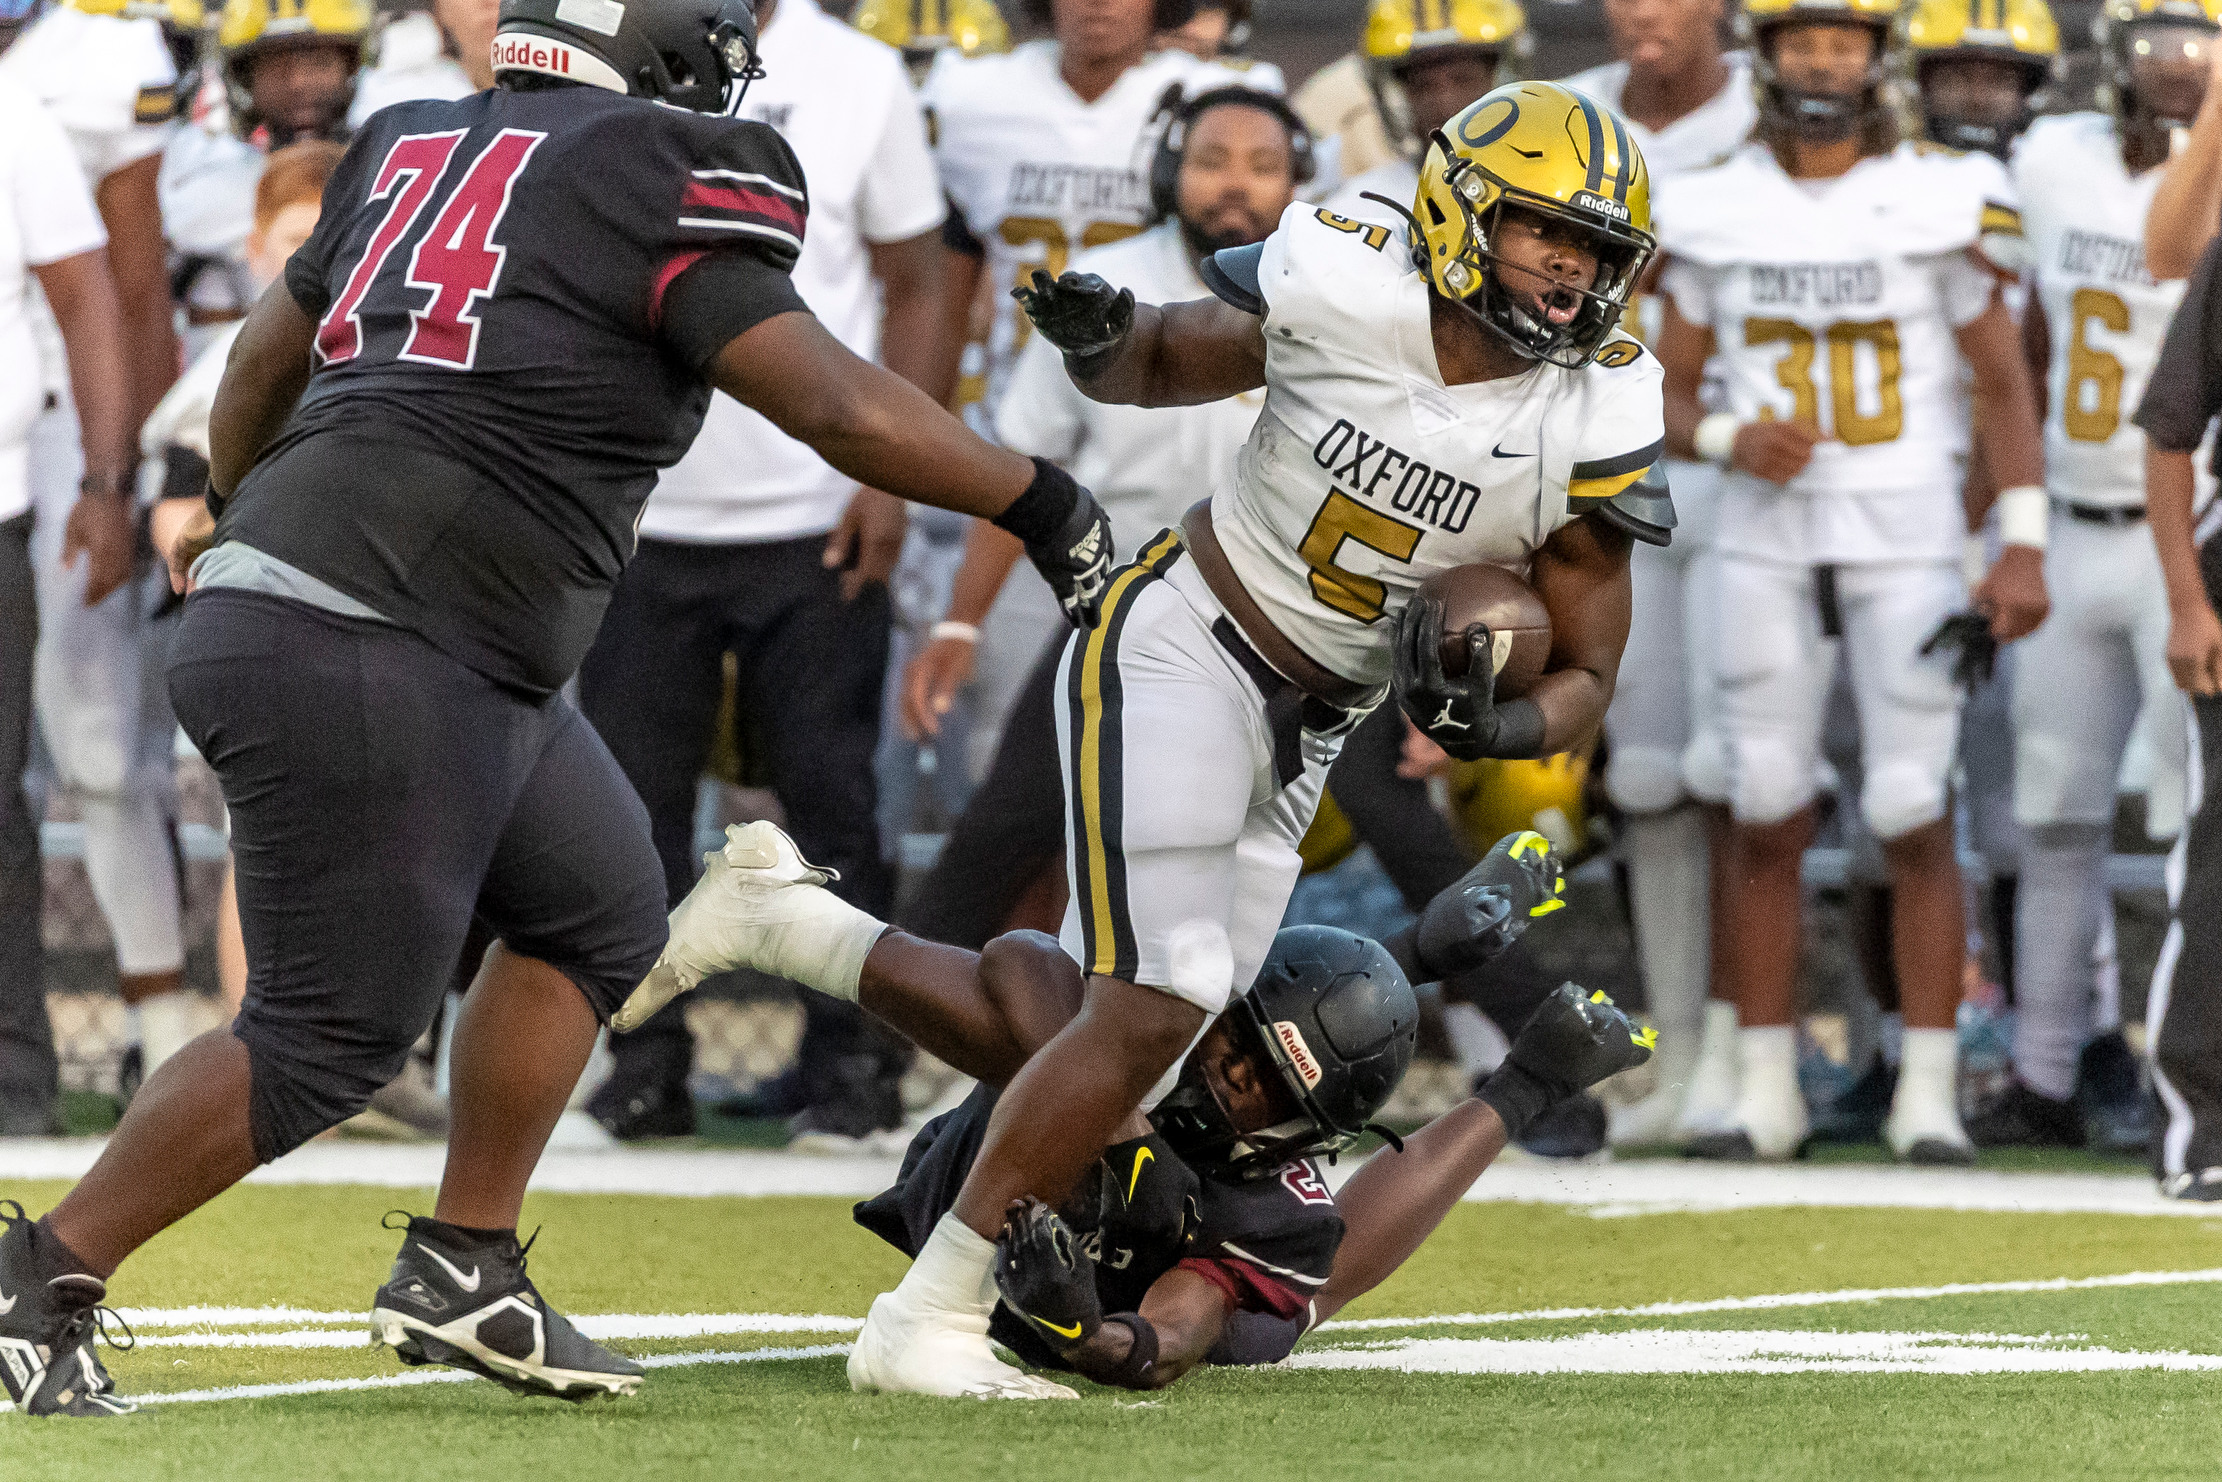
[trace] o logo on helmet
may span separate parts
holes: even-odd
[[[1516,98],[1506,97],[1496,99],[1477,108],[1458,125],[1458,140],[1472,148],[1478,149],[1490,145],[1510,131],[1519,121],[1519,108]],[[1504,113],[1492,120],[1489,115],[1494,105],[1501,105]]]

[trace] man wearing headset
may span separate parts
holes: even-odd
[[[1063,856],[1063,795],[1052,713],[1054,677],[1065,631],[1039,577],[1013,570],[1018,550],[988,530],[970,544],[937,638],[909,667],[903,691],[901,721],[913,736],[933,736],[974,669],[979,627],[1009,580],[1038,588],[1040,657],[1009,714],[990,770],[956,824],[941,858],[906,912],[906,924],[926,938],[978,948],[1005,929],[1030,887]],[[1154,226],[1140,235],[1086,252],[1071,264],[1151,301],[1182,302],[1205,292],[1195,264],[1214,250],[1262,241],[1312,174],[1311,138],[1289,107],[1274,94],[1223,86],[1197,95],[1175,114],[1158,146],[1148,178]],[[1197,496],[1195,470],[1226,468],[1254,422],[1264,394],[1253,392],[1195,407],[1152,410],[1091,402],[1071,383],[1055,346],[1035,338],[1021,352],[996,416],[996,434],[1009,448],[1056,460],[1091,483],[1111,517],[1121,562],[1178,517]]]

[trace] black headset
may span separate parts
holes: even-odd
[[[1170,114],[1160,133],[1149,171],[1149,194],[1153,222],[1176,217],[1178,180],[1187,133],[1196,120],[1211,109],[1222,106],[1244,106],[1264,110],[1281,122],[1288,133],[1293,184],[1300,188],[1312,180],[1317,170],[1312,134],[1291,106],[1279,95],[1237,85],[1221,86],[1182,102],[1177,85],[1159,102],[1158,115]]]

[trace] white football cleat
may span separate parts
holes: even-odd
[[[876,1297],[846,1365],[852,1390],[863,1393],[914,1393],[956,1398],[1029,1400],[1078,1399],[1077,1393],[1065,1385],[1027,1373],[996,1358],[987,1338],[988,1317],[942,1311],[909,1311],[893,1292]]]
[[[839,878],[837,872],[810,865],[785,833],[768,821],[728,826],[726,846],[705,856],[705,874],[669,916],[669,941],[653,968],[611,1021],[620,1033],[637,1027],[671,1000],[716,973],[747,966],[854,1001],[864,958],[885,925],[821,888]]]

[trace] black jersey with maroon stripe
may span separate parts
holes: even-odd
[[[328,184],[318,229],[287,267],[286,287],[318,325],[309,387],[283,433],[240,486],[219,531],[308,571],[503,683],[551,691],[576,667],[634,543],[634,523],[660,469],[678,461],[695,437],[709,402],[703,367],[725,343],[766,316],[802,307],[787,276],[799,252],[807,205],[802,171],[783,139],[761,124],[690,112],[589,87],[560,86],[397,105],[371,117]],[[314,460],[291,457],[311,443],[324,444]]]
[[[1103,1312],[1137,1311],[1150,1286],[1176,1266],[1190,1269],[1221,1288],[1231,1314],[1254,1314],[1272,1321],[1268,1352],[1250,1344],[1242,1362],[1270,1362],[1282,1358],[1308,1325],[1311,1299],[1326,1282],[1343,1235],[1343,1221],[1315,1160],[1297,1159],[1263,1178],[1237,1182],[1195,1175],[1158,1136],[1113,1145],[1065,1215],[1076,1228],[1079,1248],[1095,1261],[1097,1291]],[[911,1143],[895,1186],[855,1208],[856,1221],[914,1257],[954,1201],[975,1159],[997,1099],[994,1089],[982,1085],[960,1107],[929,1122]],[[1035,1330],[999,1304],[991,1317],[990,1335],[1036,1367],[1067,1367]],[[1184,1238],[1136,1238],[1123,1215],[1167,1200],[1195,1202]]]

